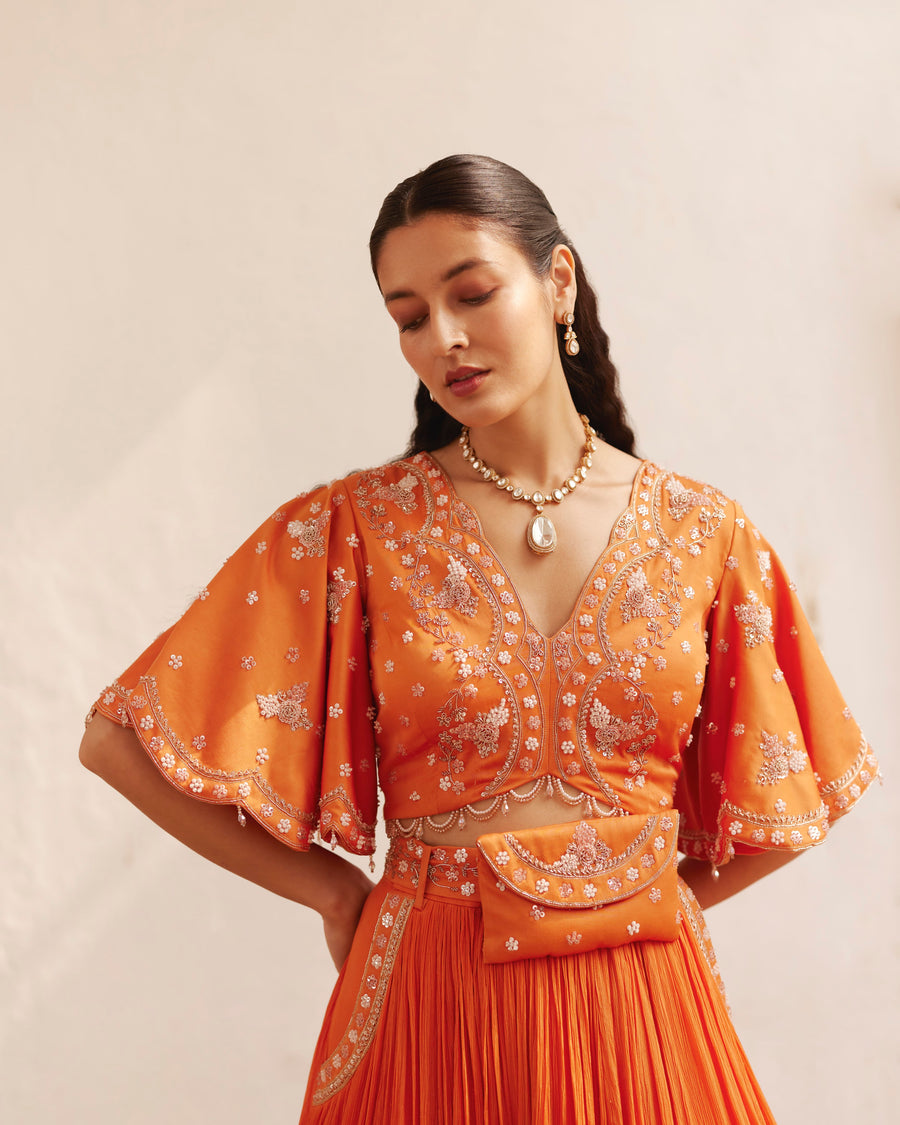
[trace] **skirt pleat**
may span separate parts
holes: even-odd
[[[377,987],[368,978],[379,1014],[356,1016],[367,1044],[363,1052],[347,1030],[371,965],[390,953],[390,942],[376,945],[386,902],[397,888],[384,879],[367,902],[350,957],[339,977],[318,1043],[301,1123],[471,1125],[686,1125],[775,1125],[734,1030],[711,959],[701,913],[686,888],[682,887],[683,922],[673,942],[641,942],[558,957],[535,958],[502,964],[484,963],[481,907],[431,897],[409,907],[389,974],[384,970]],[[322,1094],[329,1059],[341,1055],[341,1079]]]

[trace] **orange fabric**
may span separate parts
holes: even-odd
[[[805,848],[823,840],[830,821],[848,810],[877,775],[877,763],[840,697],[777,557],[737,505],[713,488],[642,463],[628,504],[585,582],[568,621],[552,638],[540,634],[469,508],[432,458],[422,454],[312,490],[281,508],[238,550],[192,605],[97,701],[95,709],[133,729],[169,781],[201,800],[240,805],[286,845],[306,849],[315,833],[356,853],[372,853],[379,786],[387,819],[414,818],[431,831],[453,822],[466,805],[491,799],[499,812],[510,790],[582,794],[608,806],[627,832],[631,817],[679,815],[679,848],[724,864],[736,852]],[[476,850],[441,851],[398,838],[388,858],[389,872],[367,903],[354,946],[327,1012],[309,1091],[339,1084],[304,1112],[304,1121],[655,1122],[771,1120],[733,1031],[706,958],[703,922],[682,886],[678,937],[493,965],[485,962]]]
[[[626,817],[608,817],[531,829],[482,835],[476,844],[482,860],[481,898],[485,931],[484,960],[493,963],[546,955],[563,956],[572,952],[645,940],[671,940],[676,936],[677,891],[676,846],[678,814],[634,815]]]
[[[651,941],[505,964],[487,964],[482,960],[483,918],[478,895],[460,890],[476,878],[476,849],[431,849],[414,841],[395,841],[387,872],[367,902],[348,961],[340,974],[315,1054],[300,1125],[426,1123],[435,1125],[544,1125],[548,1122],[585,1125],[682,1125],[686,1122],[727,1122],[731,1125],[771,1125],[773,1119],[731,1025],[699,906],[679,881],[680,921],[675,941]],[[414,905],[421,881],[427,883],[419,909]]]
[[[643,463],[630,500],[582,590],[568,622],[551,638],[538,632],[477,521],[432,458],[422,454],[310,491],[278,511],[240,548],[174,627],[156,641],[97,702],[100,712],[133,726],[168,779],[201,799],[242,805],[288,845],[307,848],[314,831],[358,853],[372,853],[377,802],[375,758],[387,818],[444,817],[467,803],[502,797],[515,787],[563,782],[625,814],[680,809],[682,850],[725,863],[735,851],[805,847],[822,840],[830,820],[846,811],[877,774],[877,764],[840,697],[777,557],[737,506],[714,489]]]

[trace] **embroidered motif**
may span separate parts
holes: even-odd
[[[750,590],[747,603],[740,604],[733,607],[735,615],[744,627],[745,643],[748,648],[755,647],[774,640],[772,629],[772,613],[770,609],[759,601],[758,595]]]
[[[413,473],[407,473],[397,482],[387,485],[380,485],[371,491],[374,498],[392,501],[405,513],[410,514],[418,508],[414,490],[419,482]]]
[[[786,779],[788,775],[802,772],[806,768],[807,760],[805,753],[796,747],[797,737],[793,732],[789,732],[784,743],[775,735],[771,735],[762,730],[760,746],[765,760],[756,779],[758,785],[773,785]]]
[[[635,721],[634,713],[628,721],[613,713],[595,696],[589,714],[589,720],[594,730],[598,748],[604,758],[613,758],[615,745],[635,739],[641,734],[641,724]]]
[[[412,897],[395,893],[387,895],[386,903],[391,908],[385,911],[376,922],[349,1025],[336,1049],[330,1054],[318,1072],[318,1081],[312,1095],[312,1104],[319,1105],[328,1100],[348,1082],[369,1049],[375,1033],[399,946],[413,903]]]
[[[300,560],[306,553],[310,558],[321,557],[325,554],[325,543],[324,532],[330,517],[330,512],[326,512],[316,518],[305,521],[294,520],[289,522],[286,529],[289,536],[298,540],[298,546],[293,549],[292,557]]]
[[[340,617],[341,603],[357,585],[355,581],[343,579],[345,571],[343,567],[338,567],[333,572],[333,578],[327,583],[327,598],[326,603],[328,619],[332,624],[337,623]]]
[[[448,575],[443,579],[441,591],[434,597],[434,604],[438,607],[446,609],[456,609],[465,616],[474,618],[478,607],[478,599],[469,586],[467,579],[467,571],[462,562],[456,557],[451,557],[448,562]]]
[[[692,509],[704,503],[705,498],[702,494],[689,489],[674,477],[668,477],[666,481],[666,490],[668,494],[668,508],[670,516],[678,522],[684,519]]]
[[[286,725],[293,731],[300,729],[307,730],[313,727],[308,712],[303,705],[308,691],[308,683],[297,683],[287,690],[267,695],[257,694],[256,698],[261,716],[265,719],[275,718]]]
[[[629,573],[626,579],[627,591],[621,605],[622,620],[627,623],[639,616],[648,618],[660,616],[665,613],[665,608],[658,599],[654,597],[647,577],[643,569],[637,568]]]

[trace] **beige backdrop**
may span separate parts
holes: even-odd
[[[316,918],[209,866],[163,835],[76,764],[81,717],[95,693],[176,615],[229,552],[281,501],[317,481],[391,457],[405,444],[413,385],[367,269],[366,237],[383,194],[401,178],[448,151],[488,152],[519,166],[545,188],[592,271],[644,455],[737,494],[788,562],[845,695],[884,757],[892,786],[873,792],[822,849],[710,914],[736,1023],[781,1125],[892,1122],[898,1061],[897,846],[892,826],[898,615],[898,266],[900,202],[900,10],[894,0],[680,0],[542,2],[486,0],[301,3],[284,0],[0,0],[0,368],[3,372],[2,751],[11,779],[3,798],[0,999],[4,1035],[0,1117],[11,1123],[291,1122],[296,1119],[315,1035],[333,978]]]

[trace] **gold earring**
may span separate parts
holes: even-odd
[[[579,354],[580,348],[575,331],[572,327],[575,318],[573,312],[568,312],[564,318],[564,322],[567,327],[564,335],[565,345],[565,349],[568,355],[575,356]]]

